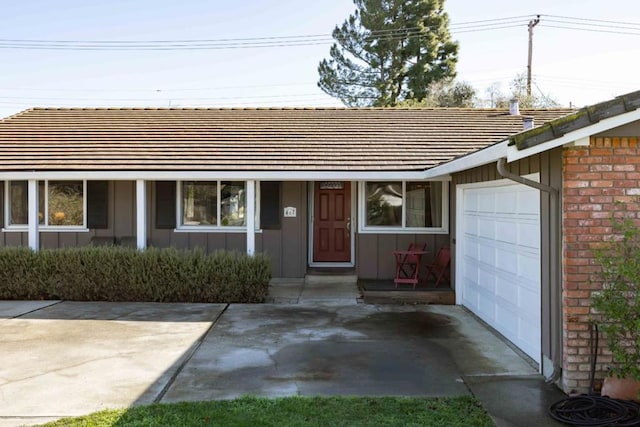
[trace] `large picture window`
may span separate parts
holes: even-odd
[[[447,199],[447,183],[438,181],[402,181],[398,182],[370,181],[362,184],[361,191],[361,204],[362,208],[361,231],[395,232],[405,230],[413,232],[446,232]]]
[[[183,181],[180,185],[180,208],[181,226],[186,227],[246,227],[245,211],[246,185],[244,181]]]
[[[39,225],[46,227],[85,227],[85,181],[57,180],[55,181],[38,181],[38,209]],[[28,181],[9,181],[8,186],[8,209],[7,226],[28,226]]]

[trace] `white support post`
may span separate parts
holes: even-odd
[[[255,201],[255,180],[248,180],[246,183],[246,212],[245,214],[247,231],[246,238],[246,244],[247,254],[252,255],[255,253],[255,216],[256,210]]]
[[[136,237],[137,247],[140,251],[146,248],[147,235],[146,194],[146,181],[142,179],[136,179]]]
[[[30,179],[28,182],[28,243],[30,248],[35,251],[39,251],[39,232],[38,228],[39,224],[38,193],[38,181],[34,179]]]

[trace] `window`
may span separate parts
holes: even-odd
[[[245,182],[241,181],[184,181],[179,185],[180,191],[180,210],[181,226],[206,227],[242,227],[246,225],[245,213],[246,209],[245,202]]]
[[[54,181],[38,181],[38,210],[39,224],[44,227],[85,227],[85,181],[73,181],[58,180]],[[28,181],[8,181],[8,214],[7,226],[26,226],[28,222]]]
[[[448,186],[446,182],[433,181],[397,182],[369,181],[362,184],[361,189],[361,231],[390,232],[396,232],[404,230],[412,232],[446,232],[446,224],[448,199],[447,194]]]

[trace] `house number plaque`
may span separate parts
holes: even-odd
[[[324,182],[320,182],[320,189],[325,190],[342,190],[344,187],[344,182],[340,181],[322,181]]]

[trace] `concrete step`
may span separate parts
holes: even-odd
[[[305,277],[305,285],[309,286],[322,285],[320,286],[329,285],[342,285],[340,284],[356,285],[359,277],[355,274],[321,274],[315,273],[313,274],[307,274]]]

